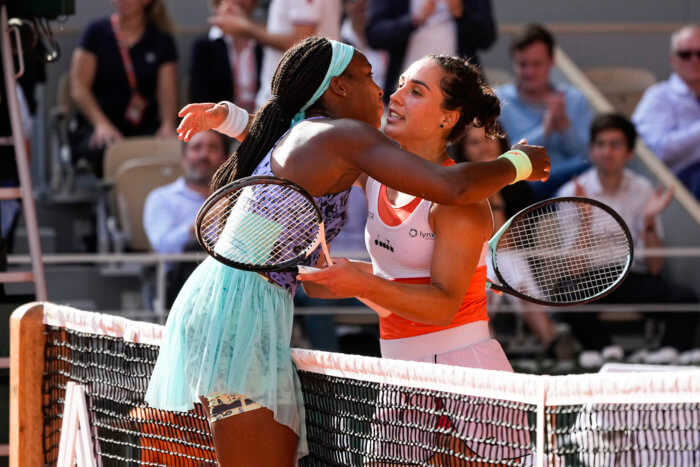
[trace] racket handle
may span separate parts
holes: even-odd
[[[486,283],[486,287],[490,289],[490,290],[498,295],[502,295],[504,290],[504,288],[494,283],[487,279]]]
[[[297,272],[303,274],[316,272],[321,270],[321,268],[314,267],[310,266],[298,265],[296,267]]]

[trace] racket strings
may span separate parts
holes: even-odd
[[[236,263],[255,266],[272,266],[285,263],[305,256],[316,243],[319,236],[320,217],[313,201],[289,186],[281,184],[256,184],[243,187],[229,193],[212,206],[200,222],[200,234],[208,250],[213,251],[218,255]]]
[[[604,293],[618,281],[630,261],[631,247],[628,236],[622,226],[604,209],[589,204],[572,201],[561,201],[544,205],[514,222],[500,240],[494,253],[497,266],[505,282],[518,292],[540,300],[563,304],[586,300]]]

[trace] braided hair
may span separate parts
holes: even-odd
[[[446,75],[441,81],[441,88],[445,97],[441,106],[447,110],[460,110],[460,117],[448,135],[448,141],[452,142],[457,140],[463,136],[467,125],[479,127],[484,127],[486,136],[492,139],[502,136],[498,124],[498,119],[500,115],[500,101],[491,88],[486,85],[482,79],[480,70],[466,59],[444,55],[429,55],[430,59],[437,63],[445,71]]]
[[[312,37],[300,42],[286,52],[277,66],[271,85],[272,97],[259,109],[246,137],[232,156],[221,166],[212,179],[212,188],[217,189],[234,180],[250,175],[273,146],[290,127],[293,117],[313,95],[323,81],[331,62],[332,54],[332,45],[326,38]],[[323,110],[323,104],[320,99],[306,110]]]

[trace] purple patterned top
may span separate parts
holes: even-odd
[[[327,243],[330,243],[335,238],[342,228],[346,220],[346,214],[350,189],[337,193],[329,194],[314,198],[320,210],[325,226],[325,234]],[[261,274],[269,278],[270,282],[275,283],[285,288],[293,298],[300,283],[295,279],[296,273],[282,272],[267,272]],[[273,175],[271,167],[271,154],[274,149],[274,145],[251,175]],[[322,252],[320,245],[316,250],[298,264],[310,266],[315,266]]]

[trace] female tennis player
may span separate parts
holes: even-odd
[[[349,188],[363,172],[390,186],[446,204],[469,204],[488,196],[524,173],[514,170],[515,163],[531,163],[535,169],[529,178],[535,180],[546,178],[549,167],[548,157],[542,148],[524,147],[517,162],[500,161],[449,168],[437,166],[402,150],[378,131],[382,113],[381,90],[371,79],[371,67],[364,56],[349,46],[322,38],[309,38],[289,50],[279,63],[272,84],[272,97],[258,112],[245,139],[232,158],[215,174],[214,189],[248,175],[273,175],[294,181],[314,196],[324,216],[327,238],[332,239],[342,227]],[[145,398],[154,407],[172,410],[188,410],[199,397],[208,408],[217,458],[221,466],[290,466],[307,451],[303,419],[303,401],[290,353],[293,298],[298,283],[293,273],[256,273],[233,269],[209,258],[197,267],[181,290],[169,315],[159,356]],[[189,107],[193,114],[184,118],[179,130],[185,139],[217,119],[203,113],[216,105]],[[315,265],[321,253],[317,251],[302,263]],[[242,127],[249,124],[246,113]]]
[[[358,297],[376,304],[380,317],[380,343],[382,357],[476,368],[508,371],[512,369],[500,344],[490,336],[486,303],[486,264],[487,242],[493,232],[493,220],[489,202],[484,200],[462,206],[449,206],[404,194],[376,180],[371,175],[359,178],[367,193],[368,207],[365,239],[372,263],[338,259],[333,266],[318,272],[299,274],[308,295],[329,298],[328,290],[336,297]],[[438,166],[449,166],[455,163],[448,157],[447,144],[460,139],[469,125],[484,127],[486,134],[495,137],[498,133],[497,121],[500,111],[499,100],[481,80],[479,70],[463,59],[445,56],[429,56],[412,64],[401,77],[396,91],[391,97],[384,133],[399,143],[402,148]],[[459,428],[475,431],[479,428],[473,425]],[[479,446],[471,445],[469,450],[480,451]]]

